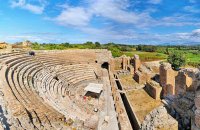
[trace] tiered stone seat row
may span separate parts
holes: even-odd
[[[80,101],[84,98],[81,99],[80,94],[83,98],[83,91],[85,86],[90,82],[97,82],[97,78],[98,72],[96,67],[93,63],[87,64],[90,62],[79,62],[75,64],[70,61],[65,61],[61,58],[57,58],[57,55],[46,56],[43,53],[39,55],[33,56],[27,55],[29,54],[25,52],[21,53],[16,53],[4,54],[0,55],[0,63],[4,67],[0,71],[3,77],[3,81],[10,90],[9,95],[13,94],[13,99],[17,100],[9,103],[13,106],[13,111],[16,111],[17,115],[26,115],[21,111],[26,111],[27,115],[30,120],[29,123],[32,122],[35,127],[39,128],[47,125],[55,128],[54,124],[58,122],[62,122],[69,118],[76,119],[83,121],[90,119],[93,114],[95,114],[91,108],[86,104],[84,104]],[[70,96],[79,96],[78,98],[74,98]]]
[[[36,112],[38,124],[40,122],[44,123],[48,120],[54,121],[55,120],[64,120],[64,116],[63,115],[59,113],[50,106],[48,104],[44,104],[42,98],[38,97],[36,91],[32,91],[35,90],[26,82],[32,82],[33,79],[30,76],[29,78],[30,72],[34,72],[30,69],[36,67],[38,68],[43,67],[35,61],[32,57],[25,55],[21,54],[17,55],[13,55],[3,60],[3,62],[5,65],[3,71],[5,71],[5,80],[8,86],[18,102],[28,111],[30,112],[30,114],[35,114]],[[31,71],[28,71],[29,75],[27,75],[27,70],[31,70]],[[35,116],[31,115],[31,118]]]

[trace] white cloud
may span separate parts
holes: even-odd
[[[191,37],[196,38],[200,41],[200,29],[198,29],[194,30],[191,34]]]
[[[150,18],[148,14],[146,13],[142,13],[138,14],[131,11],[128,11],[126,10],[129,5],[129,2],[126,0],[119,1],[109,0],[92,0],[90,4],[91,4],[90,9],[95,15],[105,17],[121,23],[130,23],[134,24],[138,23],[141,19],[141,18],[145,19],[145,18],[149,19]]]
[[[85,39],[103,42],[103,43],[115,41],[124,42],[124,41],[128,42],[135,41],[136,43],[141,42],[162,43],[169,42],[178,42],[182,43],[188,41],[199,41],[199,38],[193,38],[194,32],[188,33],[180,33],[161,35],[158,34],[140,33],[133,32],[134,28],[136,29],[140,29],[140,32],[142,32],[149,28],[160,26],[170,26],[168,27],[176,26],[174,27],[181,26],[200,26],[200,19],[193,16],[189,14],[175,14],[171,16],[159,18],[159,19],[152,18],[150,14],[152,11],[135,12],[128,9],[131,5],[130,0],[85,0],[87,6],[80,5],[76,6],[71,6],[67,4],[57,6],[62,9],[59,15],[50,19],[63,26],[67,26],[68,27],[73,26],[74,29],[78,30],[82,33],[86,34],[88,37],[82,38]],[[99,17],[104,19],[107,21],[111,20],[119,23],[123,25],[128,25],[125,29],[121,28],[118,30],[113,26],[115,26],[112,22],[108,25],[104,25],[103,27],[99,28],[92,27],[90,23],[94,17]],[[154,1],[154,4],[158,3],[162,1]]]
[[[33,42],[41,42],[39,43],[48,42],[55,42],[60,40],[60,36],[59,38],[60,35],[48,35],[48,34],[38,35],[39,34],[40,34],[39,31],[37,35],[36,34],[29,34],[25,35],[27,34],[20,35],[16,35],[0,36],[0,37],[3,41],[10,42],[10,43],[19,42],[27,40],[29,40]]]
[[[176,27],[181,26],[179,27],[184,26],[199,26],[200,24],[200,19],[193,16],[193,15],[188,14],[182,15],[184,14],[174,14],[174,15],[166,17],[164,17],[160,19],[156,20],[152,23],[149,25],[154,26],[178,26]]]
[[[189,44],[196,43],[200,43],[200,29],[197,29],[190,32],[178,33],[163,34],[149,33],[139,33],[134,31],[130,29],[121,31],[120,32],[114,31],[111,29],[106,28],[104,29],[98,29],[86,27],[82,27],[79,29],[88,35],[79,36],[75,36],[77,35],[71,36],[70,34],[58,33],[46,32],[40,33],[42,32],[35,32],[25,33],[17,35],[0,36],[0,39],[7,42],[13,42],[20,41],[29,40],[33,42],[37,42],[44,43],[44,42],[49,43],[58,43],[65,42],[78,43],[82,43],[88,41],[94,41],[92,42],[98,41],[102,43],[114,42],[118,43],[147,44],[158,44],[169,43],[178,45],[179,44],[184,44],[188,43]]]
[[[184,44],[188,43],[188,44],[192,43],[190,44],[195,43],[199,43],[200,45],[200,29],[196,29],[196,30],[191,31],[193,32],[181,33],[174,33],[170,34],[158,35],[156,37],[161,40],[159,41],[162,43],[169,43],[180,44]]]
[[[73,27],[80,26],[90,26],[90,22],[92,21],[94,17],[101,17],[107,20],[111,20],[122,24],[130,24],[138,28],[144,29],[157,26],[179,26],[194,25],[199,26],[200,24],[200,19],[188,14],[175,14],[171,16],[164,17],[157,19],[154,18],[149,14],[156,10],[155,9],[150,11],[145,10],[141,12],[135,12],[127,9],[131,6],[131,4],[129,0],[84,0],[87,4],[87,6],[79,6],[81,5],[74,7],[67,4],[61,5],[58,6],[63,9],[62,10],[60,14],[56,17],[52,18],[51,19],[55,21],[59,24],[65,26],[75,26]],[[162,2],[160,1],[154,1],[154,3],[158,2]],[[187,18],[190,17],[190,19]]]
[[[54,21],[58,22],[60,24],[65,26],[69,25],[76,26],[84,26],[88,25],[89,21],[90,21],[91,15],[86,9],[79,7],[70,7],[65,9],[60,13],[62,14],[58,15],[55,19],[54,17]]]
[[[200,9],[198,9],[193,6],[186,6],[185,5],[184,10],[192,13],[200,13]]]
[[[148,12],[145,11],[141,13],[136,13],[132,11],[128,11],[128,9],[127,9],[130,5],[129,0],[86,0],[86,3],[89,5],[86,7],[82,7],[80,6],[74,7],[67,4],[59,5],[62,9],[61,13],[56,17],[52,18],[51,19],[62,25],[67,26],[71,25],[76,26],[84,26],[88,25],[91,20],[96,16],[97,17],[101,17],[106,18],[109,20],[113,20],[120,23],[133,24],[138,25],[138,27],[146,26],[148,23],[152,21],[152,19]]]
[[[46,5],[46,1],[44,0],[38,0],[38,5],[31,4],[29,3],[25,0],[12,0],[11,3],[11,7],[14,8],[18,8],[16,7],[23,9],[24,9],[36,14],[42,14]]]
[[[159,4],[163,1],[161,0],[149,0],[148,3],[155,4]]]

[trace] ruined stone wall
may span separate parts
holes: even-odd
[[[156,82],[152,80],[148,82],[147,83],[145,88],[148,94],[152,97],[157,100],[160,100],[161,90],[162,92],[162,87]]]
[[[122,57],[122,69],[124,70],[128,70],[128,66],[130,65],[130,57],[128,57],[124,55]]]
[[[114,60],[112,61],[114,66],[113,65],[114,70],[122,70],[120,69],[126,70],[130,70],[131,67],[130,62],[130,57],[128,57],[125,55],[123,55],[123,56],[112,59]]]
[[[167,84],[167,86],[166,84],[164,88],[163,86],[163,95],[164,97],[170,95],[174,95],[175,91],[175,87],[170,84]]]
[[[175,78],[175,93],[176,95],[181,94],[183,94],[187,91],[192,91],[193,89],[192,85],[191,87],[192,83],[192,78],[190,77],[185,73],[181,71],[180,71],[176,77]]]
[[[160,82],[161,86],[166,86],[164,85],[171,84],[173,86],[175,86],[175,73],[173,69],[172,69],[170,64],[164,63],[166,64],[161,64],[160,67]]]
[[[142,84],[146,84],[146,81],[147,83],[150,79],[150,77],[148,73],[140,72],[142,71],[137,71],[134,75],[134,79],[137,83]]]
[[[135,74],[134,73],[134,68],[131,64],[130,66],[129,64],[128,69],[131,75]]]
[[[133,60],[133,64],[135,72],[140,68],[141,64],[141,62],[138,55],[134,55]]]
[[[111,86],[113,98],[114,99],[115,107],[116,111],[118,115],[118,119],[120,128],[123,128],[125,130],[129,130],[131,129],[131,125],[127,114],[125,108],[121,97],[119,92],[116,90],[118,90],[117,85],[115,81],[115,79],[112,72],[109,73],[109,74]]]
[[[134,77],[134,78],[136,81],[137,82],[140,84],[146,84],[146,82],[150,81],[150,80],[152,77],[151,71],[147,68],[145,67],[147,66],[141,65],[139,69],[135,72]]]
[[[0,43],[0,49],[3,49],[7,47],[7,44],[5,43]]]
[[[170,95],[174,95],[175,93],[175,73],[173,69],[172,71],[171,65],[168,63],[164,63],[160,65],[160,72],[159,70],[160,76],[160,84],[163,88],[163,95],[165,96]]]
[[[122,68],[122,58],[118,57],[119,58],[115,58],[114,61],[114,70],[121,70]]]
[[[200,103],[199,105],[200,100],[199,96],[200,94],[198,88],[199,85],[200,87],[200,72],[197,71],[199,70],[183,69],[182,70],[181,69],[176,77],[176,96],[173,97],[172,103],[170,103],[174,111],[172,111],[172,115],[179,121],[179,128],[185,128],[193,130],[199,130],[200,128],[200,117],[199,110]]]
[[[115,63],[115,59],[113,58],[111,58],[109,62],[110,64],[110,71],[114,72],[116,64]]]
[[[194,84],[198,86],[194,87],[195,89],[195,100],[194,98],[195,106],[195,110],[194,115],[195,115],[193,120],[192,121],[192,130],[199,130],[200,128],[200,71],[198,71],[197,73],[196,71],[195,78],[196,78],[193,83]]]
[[[143,75],[140,71],[136,71],[138,72],[135,72],[134,76],[134,80],[138,83],[141,84],[145,84],[146,82],[146,77],[144,73]]]

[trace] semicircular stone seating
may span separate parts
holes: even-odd
[[[84,56],[80,55],[80,57],[72,60],[72,57],[61,51],[61,53],[46,53],[40,52],[36,53],[36,56],[30,56],[25,52],[19,52],[13,53],[1,54],[0,57],[1,71],[0,69],[1,79],[0,86],[2,86],[5,99],[8,103],[6,107],[8,107],[8,113],[15,117],[9,120],[13,128],[32,129],[56,129],[60,128],[67,129],[69,126],[68,120],[72,120],[76,122],[76,126],[80,126],[84,129],[84,123],[82,122],[91,121],[95,123],[90,125],[95,125],[98,121],[98,115],[93,111],[96,103],[92,102],[85,102],[83,98],[85,93],[84,88],[90,83],[97,83],[101,82],[100,76],[101,74],[100,67],[94,61],[94,57]],[[87,125],[87,129],[95,127]],[[98,103],[103,104],[101,101]]]

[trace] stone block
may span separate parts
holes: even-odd
[[[160,100],[160,96],[161,94],[162,88],[158,83],[154,81],[149,81],[151,82],[147,82],[146,87],[147,93],[152,97],[157,100]]]

